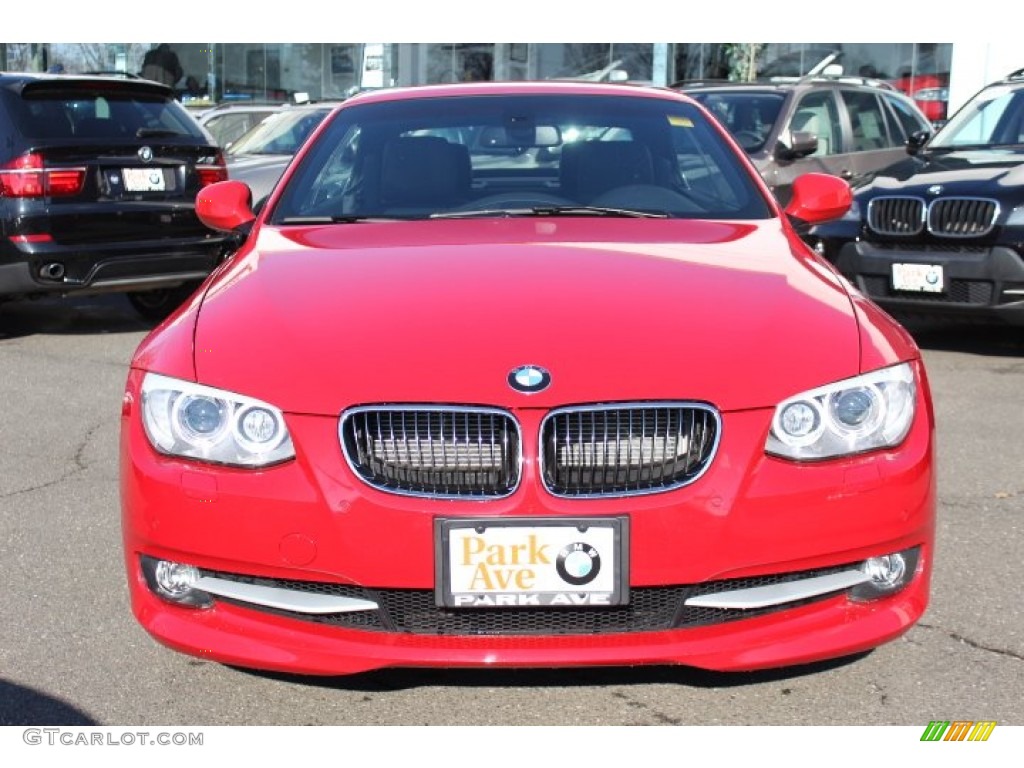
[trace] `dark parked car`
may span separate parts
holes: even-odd
[[[931,125],[912,100],[884,82],[860,78],[819,76],[805,78],[791,82],[751,83],[704,83],[676,84],[678,88],[703,104],[727,127],[750,157],[766,182],[783,204],[789,202],[793,180],[806,172],[830,173],[852,182],[899,159],[909,136],[918,131],[931,129]]]
[[[77,293],[125,292],[142,316],[158,320],[180,304],[223,258],[231,239],[206,228],[195,215],[194,202],[200,187],[227,178],[222,153],[174,98],[172,89],[137,78],[2,74],[0,82],[0,300]]]
[[[840,270],[865,293],[887,309],[903,314],[924,314],[1007,321],[1024,325],[1024,73],[1023,69],[979,91],[929,142],[923,133],[908,147],[911,156],[876,174],[855,190],[855,205],[842,221],[812,231],[821,239],[820,251],[838,263]]]

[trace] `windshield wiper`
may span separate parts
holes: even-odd
[[[286,217],[280,220],[277,224],[286,225],[313,225],[368,222],[377,221],[394,221],[403,219],[396,217],[374,216],[341,215],[339,216],[296,216]]]
[[[562,206],[535,206],[527,208],[507,209],[491,209],[435,213],[429,217],[433,219],[489,217],[546,216],[554,217],[565,216],[593,216],[639,218],[670,218],[668,213],[593,206],[560,205]]]
[[[997,148],[1005,148],[1006,145],[1001,145],[986,143],[977,143],[975,144],[952,145],[930,146],[925,148],[925,153],[931,153],[942,154],[960,151],[966,151],[987,150]]]
[[[177,131],[161,128],[151,128],[141,127],[136,132],[136,138],[169,137],[186,135]]]

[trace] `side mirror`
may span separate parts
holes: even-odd
[[[201,189],[196,199],[195,211],[198,217],[205,226],[218,231],[231,232],[255,220],[256,216],[252,209],[252,194],[249,186],[238,180],[228,180],[207,186]]]
[[[931,132],[926,130],[920,130],[911,134],[905,143],[906,150],[909,155],[916,155],[932,136]]]
[[[816,224],[842,217],[849,209],[852,203],[852,194],[849,184],[839,177],[815,173],[808,173],[797,177],[792,186],[792,199],[785,209],[785,214],[808,224]]]
[[[788,144],[780,140],[776,149],[776,154],[779,159],[792,160],[808,156],[817,151],[819,144],[817,134],[803,131],[790,131]]]
[[[607,81],[613,83],[623,83],[628,81],[629,75],[626,70],[618,69],[613,69],[608,74]]]

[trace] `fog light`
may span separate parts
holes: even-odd
[[[887,555],[869,558],[862,564],[861,569],[870,580],[851,589],[851,597],[860,600],[870,600],[893,594],[906,586],[912,579],[916,570],[919,551],[918,547],[908,550]]]
[[[164,596],[177,600],[188,594],[199,577],[198,570],[193,566],[166,561],[158,561],[155,573],[157,588]]]
[[[207,592],[193,588],[201,575],[195,566],[170,561],[160,560],[143,556],[141,560],[143,573],[150,589],[164,599],[179,604],[204,608],[212,605],[212,598]]]

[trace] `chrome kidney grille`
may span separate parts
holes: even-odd
[[[655,492],[682,486],[696,479],[709,465],[717,448],[720,432],[720,417],[711,406],[693,403],[658,403],[579,407],[559,409],[548,415],[541,428],[540,450],[544,485],[552,495],[571,497],[602,496],[621,496]]]
[[[873,199],[868,204],[867,221],[868,227],[877,234],[889,236],[915,236],[927,229],[933,236],[947,238],[967,238],[984,236],[992,230],[999,215],[999,206],[996,200],[979,198],[959,197],[941,197],[927,203],[922,198],[887,196]]]
[[[924,229],[925,219],[925,200],[913,197],[878,197],[868,203],[867,222],[871,230],[881,235],[917,235]]]
[[[934,200],[929,207],[927,223],[929,232],[937,236],[962,238],[983,236],[992,230],[998,215],[999,207],[995,200],[976,198],[942,198]]]
[[[511,494],[519,484],[521,459],[521,439],[518,425],[510,414],[494,409],[449,406],[377,406],[351,409],[343,417],[339,430],[345,456],[353,470],[367,483],[382,490],[409,495],[466,498],[496,498]]]

